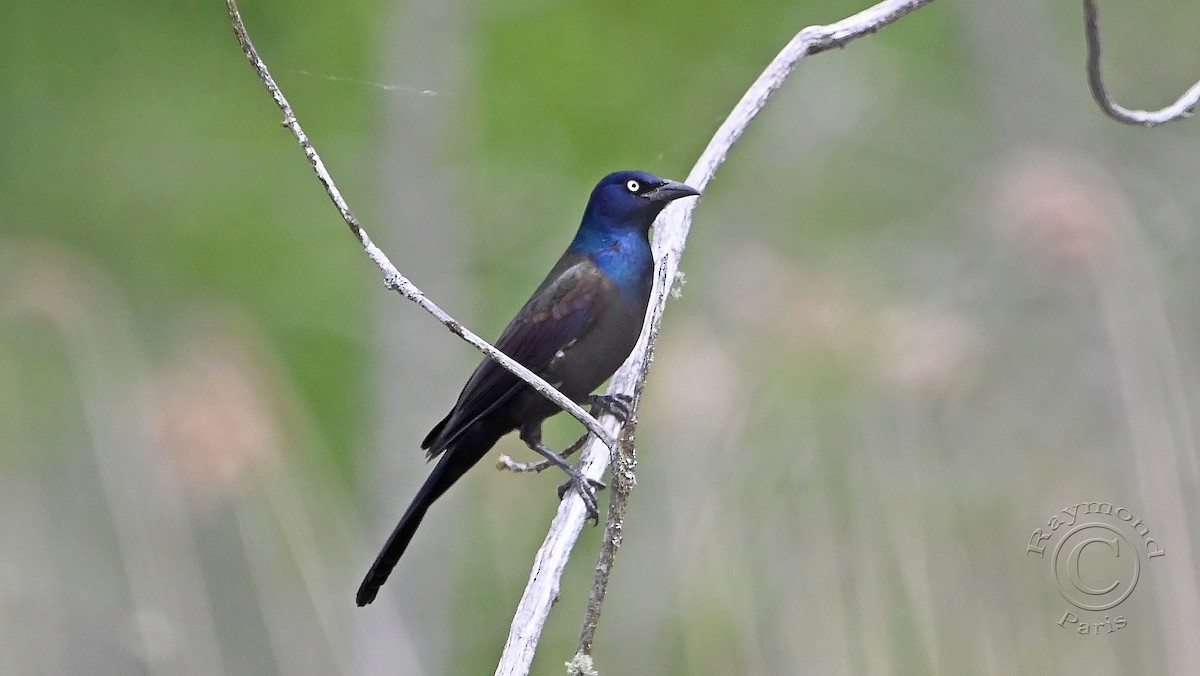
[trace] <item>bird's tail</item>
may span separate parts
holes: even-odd
[[[403,554],[430,506],[469,469],[479,461],[504,433],[481,424],[476,424],[451,447],[444,454],[422,486],[393,531],[360,585],[356,598],[357,605],[361,607],[371,603]]]

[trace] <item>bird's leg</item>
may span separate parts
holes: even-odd
[[[524,463],[516,462],[506,455],[501,455],[498,465],[498,469],[506,469],[513,472],[520,473],[530,472],[539,473],[556,465],[548,460]],[[586,433],[559,454],[564,460],[580,450],[591,434]]]
[[[608,395],[589,395],[587,402],[592,406],[590,413],[593,417],[597,417],[602,413],[609,413],[618,419],[619,423],[623,425],[628,419],[633,398],[626,394]],[[582,448],[590,436],[590,432],[586,432],[561,453],[561,457],[565,459]]]
[[[604,395],[591,394],[587,399],[592,408],[593,417],[599,413],[607,413],[613,415],[622,425],[627,421],[631,412],[630,407],[633,402],[632,396],[626,394]]]
[[[630,406],[633,398],[626,394],[608,395],[592,395],[588,396],[587,402],[591,407],[591,414],[596,417],[601,413],[608,413],[616,417],[622,425],[626,422],[630,413]],[[519,473],[531,472],[539,473],[556,464],[549,460],[525,463],[517,462],[505,455],[500,458],[497,468]],[[589,438],[591,432],[586,432],[559,454],[559,458],[566,459],[580,450]]]
[[[591,433],[586,433],[579,438],[559,454],[561,458],[565,459],[577,452],[582,448],[589,437]]]
[[[520,438],[528,447],[544,457],[548,461],[563,470],[569,477],[568,481],[558,487],[558,494],[561,501],[567,489],[573,487],[583,500],[589,518],[598,523],[598,504],[596,499],[595,490],[605,488],[603,483],[584,476],[581,471],[567,463],[561,456],[541,443],[541,427],[540,423],[522,426],[520,430]]]

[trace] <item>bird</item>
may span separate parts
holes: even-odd
[[[591,395],[627,359],[639,336],[652,289],[654,262],[648,232],[657,216],[671,201],[701,194],[694,187],[642,171],[618,171],[602,178],[592,190],[577,231],[568,248],[495,342],[497,348],[554,386],[568,398],[619,413],[625,403]],[[516,430],[524,443],[566,471],[570,479],[561,489],[572,485],[584,499],[592,518],[597,518],[593,484],[541,442],[541,423],[561,409],[492,359],[485,357],[470,376],[449,413],[430,431],[421,444],[429,461],[440,458],[397,524],[358,589],[355,602],[361,607],[372,602],[403,554],[430,506],[505,435]]]

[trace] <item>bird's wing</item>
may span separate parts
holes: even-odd
[[[558,352],[566,348],[585,333],[600,312],[604,296],[601,292],[608,281],[591,260],[582,256],[568,256],[559,262],[503,332],[495,344],[497,348],[533,372],[542,375]],[[486,357],[476,369],[462,391],[454,408],[427,436],[422,444],[430,458],[437,456],[474,422],[494,411],[522,389],[525,383],[491,359]]]

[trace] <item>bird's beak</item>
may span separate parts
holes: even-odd
[[[683,183],[674,181],[667,181],[666,183],[646,193],[645,197],[655,202],[664,204],[683,197],[692,196],[698,196],[702,193],[694,188]]]

